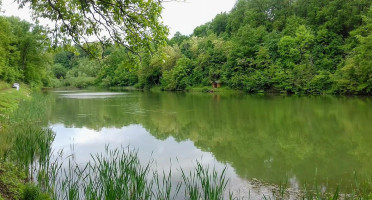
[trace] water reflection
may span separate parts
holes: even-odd
[[[57,133],[55,147],[68,147],[74,137],[75,149],[81,149],[81,160],[89,159],[89,154],[103,149],[105,144],[116,145],[132,145],[138,148],[143,159],[150,158],[151,154],[157,159],[159,169],[169,167],[169,160],[177,157],[181,165],[192,166],[190,161],[202,157],[206,162],[213,161],[217,166],[231,165],[230,176],[234,179],[241,178],[252,182],[246,184],[253,184],[255,179],[265,182],[278,184],[286,179],[295,187],[314,180],[315,175],[318,182],[334,187],[341,182],[346,186],[352,178],[353,171],[371,175],[372,153],[372,127],[370,123],[372,116],[372,104],[370,98],[302,97],[270,96],[225,96],[221,95],[129,92],[104,98],[61,98],[61,95],[74,95],[74,93],[49,93],[50,105],[48,117],[49,122]]]
[[[204,152],[194,146],[192,141],[177,142],[172,136],[164,140],[158,140],[150,134],[140,125],[132,125],[120,128],[103,128],[99,131],[94,130],[84,127],[80,128],[66,127],[62,124],[54,124],[50,126],[56,133],[55,143],[54,141],[52,148],[56,150],[63,150],[64,155],[74,155],[74,159],[79,164],[83,166],[91,160],[91,155],[95,155],[104,152],[107,144],[113,149],[117,148],[128,147],[139,150],[138,155],[144,167],[149,161],[152,162],[152,170],[160,172],[164,172],[172,171],[173,184],[176,185],[181,178],[181,168],[187,173],[195,168],[197,162],[215,169],[220,172],[226,167],[226,176],[230,178],[228,187],[231,191],[240,192],[240,196],[248,196],[249,194],[253,197],[261,197],[262,191],[267,186],[258,187],[254,190],[249,182],[241,179],[237,176],[234,170],[231,166],[218,162],[211,152]],[[270,191],[266,189],[266,195],[270,195]],[[67,167],[68,163],[63,163]]]
[[[167,169],[170,167],[170,160],[178,161],[183,167],[193,167],[191,160],[193,161],[198,158],[202,158],[204,162],[208,163],[212,166],[216,163],[212,154],[208,152],[203,152],[195,147],[192,141],[176,142],[171,136],[165,140],[159,140],[150,135],[141,125],[132,125],[120,128],[104,128],[99,131],[97,131],[83,127],[84,128],[68,128],[61,124],[52,124],[53,130],[57,133],[56,138],[53,144],[53,149],[66,149],[66,154],[68,155],[74,153],[80,163],[86,163],[90,158],[90,154],[94,154],[104,152],[105,145],[109,144],[111,148],[117,148],[131,146],[140,149],[139,154],[141,159],[145,161],[155,158],[159,167]],[[74,144],[74,152],[71,152],[70,145]]]
[[[123,95],[126,93],[103,92],[93,92],[75,93],[70,93],[66,92],[65,94],[61,94],[60,97],[65,98],[82,99],[89,99],[104,98],[108,98],[121,95]],[[65,92],[60,92],[63,93]]]

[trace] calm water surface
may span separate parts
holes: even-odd
[[[192,169],[195,165],[196,160],[221,170],[228,165],[227,175],[231,180],[229,187],[233,190],[260,196],[270,191],[270,184],[278,184],[287,180],[294,189],[308,183],[316,183],[333,189],[340,185],[346,188],[353,179],[353,172],[364,175],[372,175],[372,99],[359,97],[333,97],[327,96],[305,97],[271,96],[227,95],[176,93],[124,92],[71,91],[48,92],[49,104],[47,120],[57,135],[53,145],[54,149],[63,149],[66,154],[73,152],[80,163],[88,162],[91,154],[102,152],[108,143],[111,147],[130,146],[139,150],[140,159],[145,162],[154,159],[154,168],[160,170],[174,168]],[[179,171],[174,170],[175,177],[179,176]]]

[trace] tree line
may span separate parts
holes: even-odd
[[[0,80],[10,82],[21,81],[35,87],[46,85],[50,85],[53,75],[51,68],[53,59],[53,55],[47,51],[49,45],[49,41],[45,33],[45,29],[40,26],[32,24],[14,17],[0,17]]]
[[[47,75],[52,72],[49,82],[41,78],[37,79],[41,83],[57,87],[64,86],[85,87],[91,85],[97,85],[106,87],[117,86],[134,86],[140,88],[160,87],[164,90],[185,90],[195,87],[210,87],[214,83],[234,89],[251,93],[266,92],[298,93],[305,94],[372,94],[372,15],[371,0],[239,0],[230,12],[218,14],[213,20],[196,28],[192,34],[187,36],[177,33],[163,45],[153,45],[156,49],[152,51],[137,51],[136,55],[127,48],[112,44],[96,48],[95,52],[100,59],[90,59],[91,55],[86,54],[80,46],[53,53],[51,68],[43,71]],[[23,61],[37,61],[29,58],[22,61],[20,50],[20,58],[16,65],[24,75],[18,75],[26,82],[30,80],[33,84],[34,78],[29,80],[30,72],[22,72],[23,68],[33,69],[31,64],[24,68]],[[7,80],[8,74],[4,67],[0,67],[2,79]],[[11,62],[0,59],[0,66],[9,66]],[[40,47],[42,57],[49,54]],[[11,42],[2,42],[1,45],[16,44]],[[37,29],[29,30],[29,36]],[[6,60],[11,58],[5,55]]]

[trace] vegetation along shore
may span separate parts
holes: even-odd
[[[237,0],[231,11],[218,14],[210,21],[195,28],[192,34],[184,35],[179,32],[168,39],[168,29],[160,19],[165,1],[149,0],[82,1],[16,0],[20,7],[28,6],[35,20],[45,18],[55,23],[53,28],[11,17],[0,15],[0,200],[97,199],[115,200],[120,199],[206,199],[372,199],[372,174],[349,170],[350,168],[365,169],[369,162],[362,158],[369,158],[368,141],[372,141],[367,133],[370,129],[365,121],[369,116],[372,91],[372,0]],[[141,148],[105,145],[104,150],[96,154],[90,153],[88,161],[77,160],[74,151],[64,156],[64,150],[55,148],[58,129],[68,129],[75,136],[81,132],[88,133],[93,142],[96,132],[107,137],[117,132],[128,133],[133,128],[148,138],[146,148],[165,149],[155,146],[165,141],[174,149],[190,147],[190,159],[200,154],[209,156],[222,167],[208,166],[197,160],[181,160],[165,165],[141,154]],[[316,163],[341,177],[353,177],[330,187],[316,178],[309,180],[296,180],[310,174],[304,164]],[[252,197],[250,192],[242,194],[230,190],[231,176],[266,191]],[[270,93],[296,94],[310,98],[285,100],[264,96]],[[287,174],[271,174],[272,177],[287,177],[281,182],[271,182],[267,175],[276,167],[288,168]],[[310,99],[311,95],[338,95],[340,99]],[[249,143],[251,154],[239,154],[238,147],[247,148]],[[240,163],[253,158],[263,161],[257,164],[248,163]],[[208,99],[191,93],[212,93]],[[244,97],[245,94],[258,94],[264,98]],[[345,171],[328,169],[336,164]],[[176,171],[167,165],[180,163]],[[355,96],[356,100],[342,99],[342,96]],[[336,138],[338,146],[330,143],[330,138]],[[157,170],[159,163],[170,168]],[[21,85],[19,90],[11,87],[16,83]],[[127,140],[137,141],[130,133]],[[233,106],[234,102],[242,106],[238,109]],[[223,104],[224,97],[232,103]],[[65,88],[79,90],[63,92]],[[330,159],[336,155],[345,159]],[[330,148],[320,148],[316,145],[323,145]],[[321,121],[329,120],[325,126]],[[188,164],[195,162],[192,169]],[[257,175],[263,179],[251,178]],[[328,182],[340,181],[335,178]],[[315,109],[302,109],[307,106]]]

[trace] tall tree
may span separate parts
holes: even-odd
[[[351,93],[372,94],[372,36],[372,8],[371,6],[369,13],[363,17],[364,24],[350,34],[357,39],[357,45],[350,54],[346,60],[346,64],[340,71],[341,78],[338,79],[339,87],[339,92],[346,93]]]

